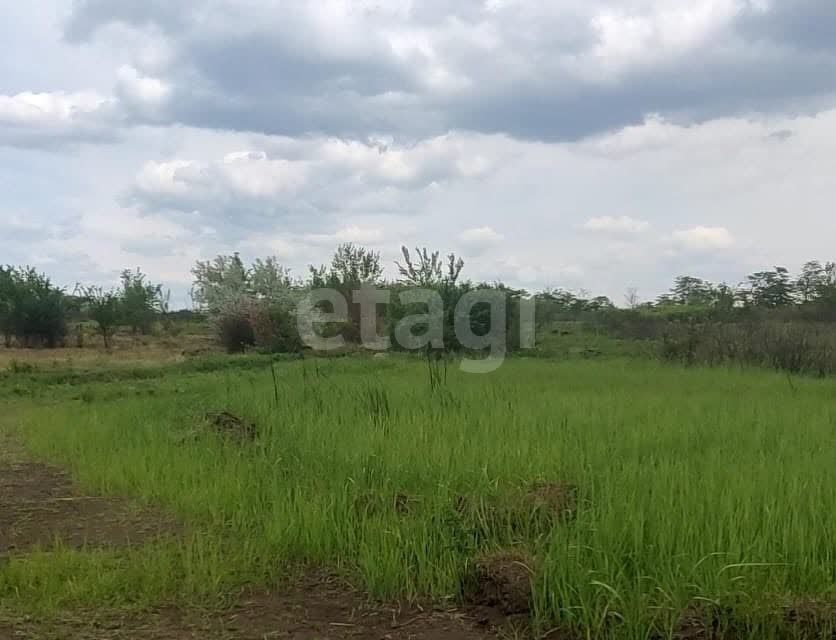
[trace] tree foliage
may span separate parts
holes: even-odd
[[[30,267],[17,268],[13,267],[2,267],[0,271],[0,327],[3,333],[5,346],[10,346],[14,337],[22,347],[41,346],[52,348],[62,344],[66,334],[67,301],[63,289],[54,286],[49,278]]]
[[[162,285],[149,283],[145,274],[138,268],[133,271],[125,269],[121,274],[121,287],[118,293],[121,303],[122,316],[125,324],[129,326],[133,333],[148,334],[151,330],[153,323],[161,309],[163,298]]]
[[[122,317],[122,300],[119,294],[112,290],[106,290],[98,286],[81,287],[76,288],[82,296],[83,306],[91,320],[96,323],[98,332],[102,337],[104,347],[110,350],[112,336]]]

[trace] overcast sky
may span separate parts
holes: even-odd
[[[4,1],[0,37],[0,263],[33,264],[63,283],[114,283],[121,268],[140,266],[185,305],[194,261],[237,250],[247,259],[271,254],[303,276],[309,263],[325,262],[337,243],[351,240],[380,250],[389,266],[403,243],[462,253],[467,276],[532,288],[561,287],[609,295],[619,304],[628,286],[651,299],[683,273],[734,283],[755,269],[836,257],[836,5],[832,0],[293,0],[41,0],[29,3]]]

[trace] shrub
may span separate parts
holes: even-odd
[[[288,309],[263,301],[252,301],[249,305],[248,313],[249,323],[252,328],[254,344],[259,348],[274,353],[296,353],[302,350],[302,343],[298,333],[295,316]]]
[[[247,313],[242,310],[231,310],[220,313],[215,320],[217,335],[224,348],[230,353],[243,353],[247,347],[255,345],[255,337],[253,328]]]
[[[794,322],[762,322],[670,325],[662,341],[660,355],[662,359],[681,362],[688,365],[699,364],[715,365],[734,362],[792,372],[824,376],[836,373],[836,329],[826,323]]]

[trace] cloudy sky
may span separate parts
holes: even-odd
[[[621,302],[628,286],[646,300],[667,288],[674,275],[685,273],[734,283],[757,268],[836,258],[836,2],[823,0],[200,0],[40,0],[36,3],[4,2],[0,37],[0,262],[37,265],[62,284],[114,282],[123,267],[140,266],[185,304],[193,261],[237,250],[246,258],[274,255],[302,276],[308,264],[325,261],[338,242],[352,241],[376,248],[390,265],[402,243],[459,252],[467,259],[466,275],[533,288],[583,288]]]

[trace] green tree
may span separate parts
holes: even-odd
[[[147,276],[138,268],[134,271],[124,270],[121,274],[121,287],[119,295],[124,322],[131,327],[133,334],[139,333],[146,334],[150,332],[154,321],[159,312],[162,299],[162,286],[158,284],[152,284],[146,281]]]
[[[211,261],[198,261],[192,271],[194,281],[192,289],[192,298],[199,307],[211,313],[217,313],[222,307],[226,306],[232,301],[251,294],[251,273],[244,265],[238,253],[231,255],[220,255]]]
[[[794,301],[794,288],[787,269],[779,266],[770,271],[758,272],[750,275],[747,279],[749,285],[746,297],[751,305],[764,308],[774,309],[791,305]]]
[[[63,341],[66,334],[67,301],[63,289],[54,286],[46,275],[37,272],[34,268],[27,267],[19,269],[13,269],[6,271],[5,286],[11,292],[9,326],[20,344],[26,347],[41,346],[52,348],[59,346]]]
[[[81,294],[84,306],[89,316],[97,325],[98,332],[102,337],[105,349],[110,349],[112,335],[122,316],[122,299],[118,293],[112,290],[106,291],[99,287],[94,286],[84,287],[76,287]]]
[[[16,281],[16,271],[11,267],[0,266],[0,331],[3,335],[5,347],[10,348],[15,331],[15,314],[18,304],[19,287]]]

